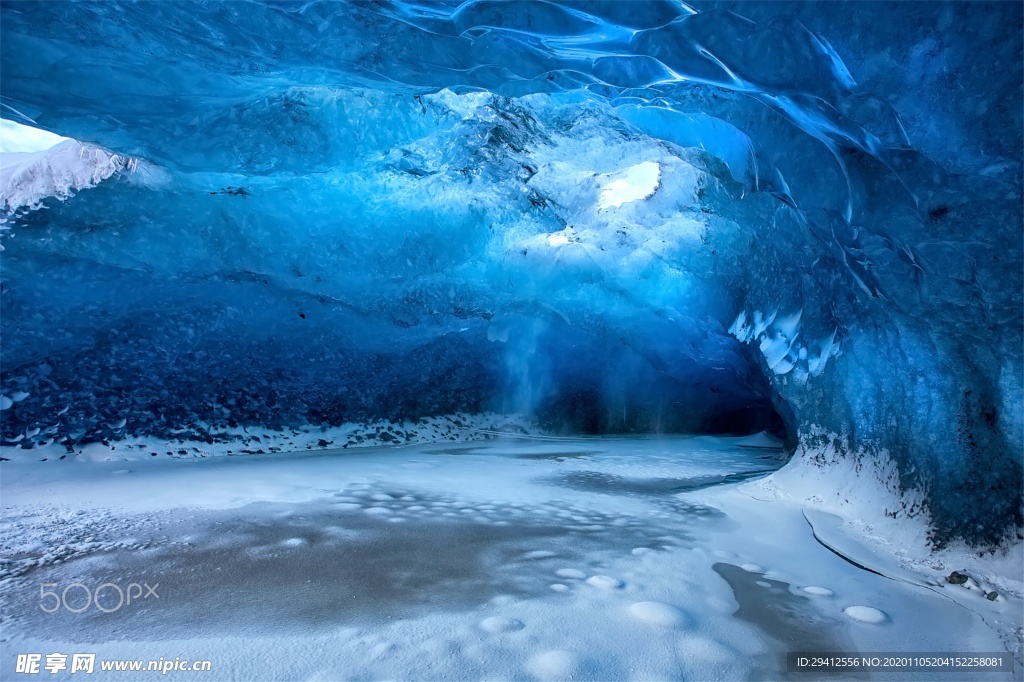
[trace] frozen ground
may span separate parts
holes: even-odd
[[[203,679],[339,680],[344,679],[801,679],[786,672],[784,654],[790,650],[945,652],[1019,651],[1021,617],[1019,556],[990,558],[989,584],[948,585],[940,579],[952,568],[967,568],[979,577],[987,560],[963,552],[910,563],[886,552],[866,534],[850,535],[850,522],[780,493],[794,476],[763,478],[780,464],[779,452],[764,438],[587,439],[504,438],[472,443],[420,443],[373,449],[270,453],[240,457],[149,457],[149,453],[58,459],[26,456],[2,463],[2,678],[15,679],[15,653],[96,653],[99,659],[209,659],[213,669]],[[158,596],[114,610],[115,596],[79,612],[41,610],[40,585],[56,584],[58,591],[72,584],[157,584]],[[95,672],[95,678],[146,679],[147,673]],[[895,679],[969,679],[932,673],[893,675]],[[977,674],[977,680],[1020,679],[1020,660],[1015,674]],[[77,588],[68,593],[68,606],[77,610],[85,600]],[[982,588],[1001,594],[994,602],[981,595]]]

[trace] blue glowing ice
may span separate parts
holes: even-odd
[[[885,452],[899,464],[903,485],[926,489],[937,536],[991,541],[1021,522],[1022,414],[1021,9],[1020,3],[789,4],[687,5],[677,2],[424,2],[394,0],[371,3],[15,3],[3,6],[0,113],[115,153],[113,175],[69,201],[9,212],[3,244],[3,437],[21,442],[108,437],[120,419],[135,433],[204,435],[219,422],[287,425],[487,410],[535,413],[553,428],[589,431],[781,431],[809,446],[830,439],[851,453]]]

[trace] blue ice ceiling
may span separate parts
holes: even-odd
[[[131,433],[206,437],[217,424],[297,425],[485,410],[532,413],[554,429],[569,432],[743,432],[785,429],[808,447],[835,445],[861,456],[884,451],[899,464],[903,485],[927,490],[937,537],[991,541],[1021,522],[1022,409],[1022,6],[1018,3],[859,3],[477,2],[453,3],[4,3],[0,35],[0,114],[136,160],[69,200],[10,212],[2,241],[3,437],[74,442]]]

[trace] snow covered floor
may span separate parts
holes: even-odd
[[[762,439],[700,438],[655,439],[516,439],[199,459],[12,461],[0,463],[2,502],[2,680],[31,679],[15,672],[16,653],[96,653],[98,659],[209,659],[212,671],[168,673],[211,680],[662,679],[819,679],[786,671],[786,651],[1004,652],[996,621],[1021,623],[1019,594],[966,606],[946,593],[963,587],[937,584],[933,575],[898,581],[858,568],[815,540],[801,506],[779,499],[758,499],[744,481],[778,467],[778,455]],[[41,610],[40,585],[59,591],[76,582],[93,589],[103,583],[156,585],[157,594],[104,614],[93,605],[79,613]],[[963,674],[846,675],[858,679],[972,679]],[[97,672],[92,677],[133,680],[166,677],[157,672]],[[979,680],[1021,679],[1017,673],[974,675]],[[73,610],[85,603],[79,587],[66,599]],[[118,600],[108,587],[102,605],[110,611]],[[835,528],[818,531],[840,544]],[[66,670],[47,679],[80,678]]]

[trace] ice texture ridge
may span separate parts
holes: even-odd
[[[53,131],[115,156],[106,180],[66,201],[8,205],[2,233],[2,435],[6,443],[80,442],[132,433],[213,438],[219,428],[256,423],[274,427],[487,410],[535,414],[552,428],[588,432],[784,432],[802,448],[893,460],[903,487],[923,490],[937,541],[995,542],[1020,525],[1024,405],[1022,382],[1022,6],[1018,3],[773,3],[404,1],[378,2],[4,3],[0,39],[0,116]]]

